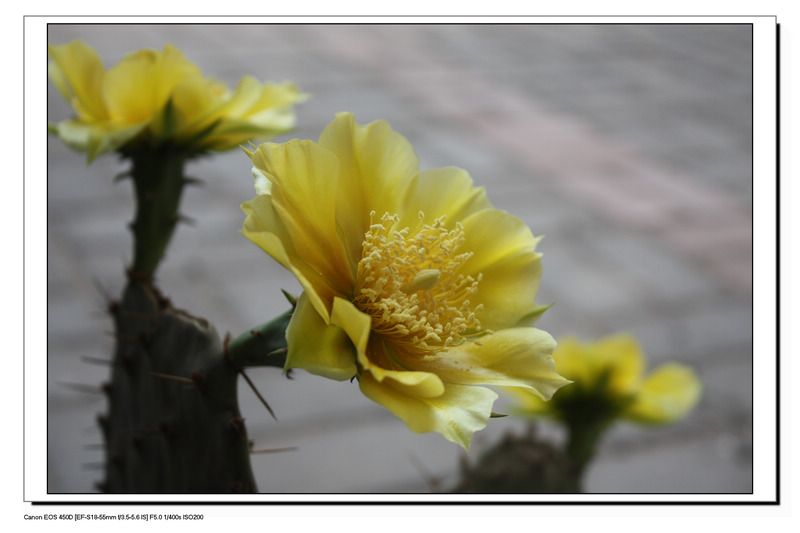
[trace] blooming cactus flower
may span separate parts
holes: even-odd
[[[626,334],[617,334],[592,342],[582,342],[572,338],[561,338],[553,354],[558,372],[575,382],[556,395],[550,403],[542,402],[538,397],[511,388],[507,392],[519,402],[519,413],[554,415],[561,418],[569,418],[573,409],[586,409],[587,403],[596,406],[601,404],[611,411],[611,416],[648,424],[660,424],[672,422],[685,416],[696,404],[700,398],[702,386],[695,374],[689,367],[675,363],[665,363],[644,377],[644,355],[635,338]]]
[[[71,105],[77,117],[49,126],[68,146],[87,153],[90,161],[103,153],[119,149],[146,134],[154,141],[182,146],[192,152],[227,150],[256,137],[267,138],[292,129],[295,121],[292,105],[303,100],[304,96],[290,83],[260,83],[250,75],[242,78],[237,88],[231,92],[221,81],[205,78],[198,67],[186,59],[179,49],[169,44],[161,51],[145,49],[129,54],[113,67],[106,71],[96,51],[78,39],[63,45],[49,45],[49,76],[64,97]]]
[[[467,448],[474,432],[486,426],[497,394],[483,385],[518,387],[546,400],[567,381],[555,372],[551,353],[556,344],[548,333],[529,326],[542,311],[534,302],[541,274],[540,254],[535,251],[538,240],[519,219],[490,205],[483,188],[475,188],[467,172],[453,167],[419,171],[418,159],[408,141],[383,121],[358,126],[351,114],[341,113],[325,128],[318,142],[294,140],[282,144],[266,143],[247,153],[252,158],[257,197],[241,206],[246,215],[242,233],[296,275],[303,289],[287,331],[288,353],[285,368],[300,368],[335,380],[357,378],[361,392],[402,419],[413,432],[439,432],[446,438]]]

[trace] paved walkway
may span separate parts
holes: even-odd
[[[109,66],[130,50],[173,43],[206,72],[233,84],[245,73],[266,80],[293,80],[314,97],[298,109],[299,125],[294,137],[315,139],[337,111],[353,111],[360,123],[383,118],[412,142],[424,168],[453,165],[467,169],[478,184],[486,186],[492,203],[524,219],[542,240],[544,272],[538,301],[556,303],[538,324],[556,337],[569,334],[590,338],[620,331],[635,333],[653,364],[674,359],[694,365],[706,385],[702,403],[688,419],[673,427],[645,430],[620,424],[608,435],[587,478],[590,492],[750,492],[752,487],[752,318],[751,33],[749,26],[658,26],[402,25],[360,26],[314,25],[213,27],[211,26],[50,26],[52,44],[81,38],[98,49]],[[133,215],[129,184],[111,185],[120,163],[107,155],[86,168],[83,158],[52,139],[49,144],[48,209],[49,489],[53,492],[90,492],[99,476],[100,437],[93,419],[105,408],[102,398],[69,384],[95,385],[108,379],[107,369],[82,360],[107,357],[113,347],[100,289],[118,295],[131,244],[125,225]],[[451,480],[463,453],[438,435],[413,435],[399,420],[361,395],[356,385],[329,381],[300,372],[289,382],[274,369],[254,369],[249,373],[280,418],[274,422],[244,385],[240,392],[244,415],[257,448],[297,447],[298,451],[254,457],[258,483],[263,492],[429,492],[428,475]],[[238,206],[253,196],[248,159],[235,151],[193,164],[189,172],[207,183],[186,193],[182,211],[198,223],[180,228],[160,276],[160,285],[176,305],[211,319],[221,332],[237,333],[285,309],[280,290],[299,291],[294,279],[238,233],[243,218]],[[522,423],[498,418],[473,441],[474,455]],[[51,86],[49,120],[64,119],[70,113]],[[558,431],[545,427],[545,433],[559,439]]]

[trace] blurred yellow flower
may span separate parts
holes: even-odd
[[[295,118],[292,106],[305,98],[291,83],[259,83],[254,77],[244,76],[235,90],[231,92],[221,81],[205,78],[199,68],[185,58],[179,49],[169,44],[161,51],[145,49],[128,54],[115,66],[106,71],[96,51],[78,39],[67,44],[48,46],[50,60],[48,72],[52,81],[76,113],[75,118],[50,125],[50,130],[55,133],[68,145],[88,154],[89,161],[106,152],[128,148],[133,141],[143,139],[155,144],[168,143],[191,153],[227,150],[255,138],[268,138],[287,131],[294,126]]]
[[[665,363],[644,377],[644,355],[638,343],[631,335],[618,334],[592,342],[583,343],[573,338],[561,338],[553,355],[558,373],[575,382],[557,393],[550,403],[543,402],[537,397],[518,390],[506,390],[518,403],[518,413],[553,415],[563,419],[587,415],[591,409],[603,410],[608,417],[618,417],[641,423],[654,424],[668,423],[683,418],[697,403],[701,394],[702,384],[690,367],[675,363]]]
[[[335,380],[357,378],[362,393],[400,417],[413,432],[438,432],[467,449],[473,433],[486,426],[496,394],[481,385],[518,387],[547,400],[566,380],[555,372],[551,353],[556,344],[548,333],[530,326],[544,308],[533,304],[541,275],[540,254],[534,250],[538,241],[522,221],[491,206],[482,188],[475,188],[467,172],[451,167],[419,172],[419,162],[409,142],[382,120],[364,126],[356,124],[352,115],[340,112],[322,133],[318,142],[293,140],[283,144],[265,143],[250,153],[258,196],[242,206],[246,216],[242,233],[294,274],[304,289],[287,330],[288,352],[286,368],[300,368]]]

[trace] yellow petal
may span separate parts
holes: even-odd
[[[689,367],[674,363],[670,363],[661,366],[655,370],[647,377],[635,398],[634,402],[626,412],[625,417],[638,422],[655,424],[672,422],[683,417],[696,405],[700,398],[702,386],[700,381]]]
[[[48,67],[48,72],[51,79],[67,101],[71,104],[78,114],[79,118],[89,121],[105,120],[108,116],[101,93],[101,84],[105,72],[101,59],[93,49],[81,41],[76,40],[67,44],[61,45],[48,45],[48,52],[52,60]]]
[[[402,201],[414,175],[418,172],[419,162],[408,140],[395,131],[385,121],[376,121],[364,126],[355,123],[353,115],[349,113],[339,113],[320,135],[319,144],[335,154],[339,162],[339,181],[336,199],[337,217],[342,238],[350,255],[357,261],[361,259],[361,245],[370,224],[370,211],[376,211],[376,220],[386,213],[393,215],[403,212]]]
[[[240,117],[246,114],[260,99],[262,90],[261,84],[252,76],[243,76],[230,98],[226,100],[224,104],[217,109],[213,118],[224,117]]]
[[[336,210],[335,200],[339,181],[337,160],[334,154],[312,142],[294,140],[282,144],[264,143],[252,155],[254,166],[260,170],[272,184],[271,193],[272,205],[290,241],[297,260],[305,264],[304,268],[318,273],[317,279],[322,280],[327,287],[319,287],[317,292],[321,295],[332,291],[339,295],[348,295],[353,290],[355,265],[345,252],[337,231]],[[331,301],[327,299],[326,306],[330,309]]]
[[[302,287],[306,296],[320,315],[327,323],[330,319],[330,311],[329,302],[334,298],[334,292],[323,278],[300,259],[290,237],[282,223],[272,204],[272,197],[268,195],[261,195],[248,202],[242,204],[241,208],[247,216],[243,225],[242,234],[257,245],[295,275]]]
[[[353,378],[356,374],[356,350],[346,333],[339,327],[327,324],[310,303],[306,295],[302,294],[298,300],[286,333],[288,352],[285,368],[301,368],[311,373],[337,380],[345,380]]]
[[[483,187],[478,188],[474,187],[472,179],[466,171],[455,167],[446,167],[422,171],[414,178],[414,182],[407,192],[407,196],[404,202],[404,213],[401,218],[400,227],[414,227],[418,222],[418,212],[423,212],[428,223],[446,215],[446,227],[451,228],[458,222],[475,212],[492,207]]]
[[[333,302],[333,307],[331,315],[331,322],[345,331],[355,347],[358,354],[360,364],[367,363],[364,359],[371,332],[371,318],[367,315],[356,308],[350,301],[336,297]]]
[[[185,123],[179,135],[185,138],[210,129],[196,144],[210,150],[225,150],[259,138],[268,138],[287,131],[295,125],[296,118],[292,105],[306,99],[293,84],[258,83],[253,77],[245,76],[240,82],[236,90],[231,94],[218,82],[201,78],[192,84],[183,83],[174,90],[174,101],[180,109]]]
[[[532,416],[554,414],[553,408],[554,404],[549,401],[544,400],[535,392],[531,390],[517,387],[497,387],[497,389],[515,401],[511,409],[514,414],[525,416]]]
[[[250,108],[247,112],[247,117],[254,117],[265,111],[269,111],[277,109],[286,109],[293,104],[304,101],[308,99],[308,95],[300,92],[293,83],[283,82],[285,83],[266,83],[262,84],[259,98]],[[290,127],[294,124],[292,119],[292,123],[286,124],[286,127]]]
[[[371,317],[357,309],[351,302],[340,298],[335,298],[331,318],[331,323],[337,325],[345,331],[356,348],[358,362],[362,375],[369,373],[375,381],[385,383],[394,389],[410,396],[428,398],[440,396],[444,391],[444,386],[440,378],[434,374],[427,372],[403,370],[399,365],[376,364],[375,359],[368,351],[382,349],[380,340],[371,336]]]
[[[556,362],[556,368],[559,373],[576,382],[581,388],[591,389],[602,384],[607,393],[614,396],[623,397],[635,392],[644,367],[644,361],[640,347],[632,336],[625,334],[618,334],[592,342],[585,343],[573,338],[562,338],[553,356]]]
[[[417,397],[408,395],[404,389],[397,389],[393,380],[378,381],[369,373],[364,373],[359,380],[359,386],[364,395],[386,408],[406,423],[409,428],[416,433],[437,432],[468,451],[472,435],[486,426],[490,417],[493,404],[498,395],[488,388],[447,384],[443,393],[436,397]]]
[[[472,252],[473,256],[463,265],[460,272],[475,277],[482,275],[477,294],[470,299],[473,308],[482,304],[483,308],[475,313],[483,328],[496,330],[515,326],[524,317],[537,307],[535,300],[541,274],[540,254],[535,251],[537,240],[521,220],[503,211],[492,209],[485,209],[468,216],[463,222],[465,241],[459,252]]]
[[[211,125],[211,120],[206,119],[219,104],[220,97],[212,90],[211,82],[200,75],[186,77],[172,90],[172,101],[175,109],[176,121],[176,134],[185,138],[197,133],[204,128]]]
[[[201,75],[200,70],[185,58],[177,48],[167,45],[163,53],[152,50],[142,50],[129,54],[107,72],[102,85],[102,92],[112,120],[122,124],[135,124],[151,120],[155,114],[162,110],[175,87],[188,77]]]
[[[467,342],[425,359],[414,365],[414,370],[423,370],[434,373],[447,383],[518,387],[529,390],[544,399],[549,400],[558,389],[571,382],[555,372],[555,364],[551,355],[556,344],[553,339],[547,332],[533,328],[512,328],[498,331],[492,334],[481,337],[478,342]]]
[[[602,339],[595,344],[592,351],[596,354],[596,361],[613,369],[609,377],[608,388],[613,391],[620,394],[626,394],[632,392],[638,387],[638,383],[643,372],[645,363],[642,350],[635,338],[627,334],[619,334]]]
[[[114,150],[130,140],[141,132],[143,125],[116,129],[114,125],[107,122],[93,123],[88,123],[72,120],[59,122],[51,128],[65,144],[77,150],[87,152],[88,162],[92,161],[101,154]]]

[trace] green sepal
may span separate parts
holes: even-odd
[[[554,304],[552,303],[547,305],[538,305],[528,313],[519,320],[516,325],[519,326],[533,326],[538,321],[542,314],[550,308]]]

